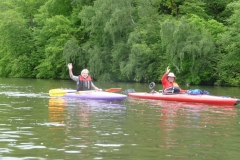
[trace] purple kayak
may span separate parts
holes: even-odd
[[[98,100],[108,100],[115,101],[113,100],[119,101],[123,100],[128,97],[127,96],[123,94],[107,92],[79,92],[75,93],[67,93],[62,96],[62,97],[75,98],[83,99]]]

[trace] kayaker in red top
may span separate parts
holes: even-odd
[[[69,63],[68,66],[69,71],[69,75],[71,79],[77,82],[77,91],[91,90],[92,89],[99,90],[103,90],[98,88],[93,84],[91,77],[87,74],[90,72],[86,69],[84,69],[81,71],[81,75],[77,76],[73,75],[72,68],[73,68],[72,63]]]
[[[166,70],[166,72],[161,79],[161,80],[163,87],[163,93],[167,94],[180,93],[185,93],[186,91],[187,90],[182,90],[179,86],[175,81],[176,75],[175,77],[174,73],[170,72],[169,65]]]

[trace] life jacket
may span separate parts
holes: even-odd
[[[80,75],[79,77],[79,81],[77,83],[77,91],[91,90],[92,89],[91,85],[92,81],[91,77],[89,76],[86,78],[84,78],[84,77]]]
[[[161,81],[163,85],[163,94],[169,94],[180,93],[181,91],[182,90],[176,82],[170,82],[167,80],[167,76],[169,76],[165,73],[162,78]]]
[[[169,94],[180,93],[181,91],[182,90],[178,87],[173,87],[175,86],[167,88],[166,87],[163,91],[163,94]]]
[[[167,94],[180,93],[181,92],[181,88],[179,86],[176,82],[169,82],[168,80],[168,87],[163,89],[163,93]]]

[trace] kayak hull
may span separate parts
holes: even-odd
[[[80,92],[81,93],[75,92],[77,93],[67,93],[62,96],[62,97],[75,98],[83,99],[96,100],[104,100],[115,101],[119,101],[123,100],[128,97],[127,96],[123,94],[114,93],[108,92]]]
[[[198,103],[203,103],[217,105],[237,105],[240,101],[239,99],[226,97],[215,96],[207,95],[195,95],[181,94],[177,94],[165,95],[161,93],[151,93],[141,92],[137,92],[135,93],[129,93],[128,96],[131,97],[139,98],[144,99],[163,100],[168,101],[189,102]]]

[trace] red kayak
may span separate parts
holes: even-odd
[[[185,102],[202,103],[218,105],[237,105],[239,102],[240,104],[240,99],[233,98],[227,97],[216,96],[206,95],[198,95],[180,94],[168,94],[168,95],[157,92],[155,93],[137,92],[135,93],[128,93],[128,96],[131,97],[146,99],[161,100],[172,101]]]

